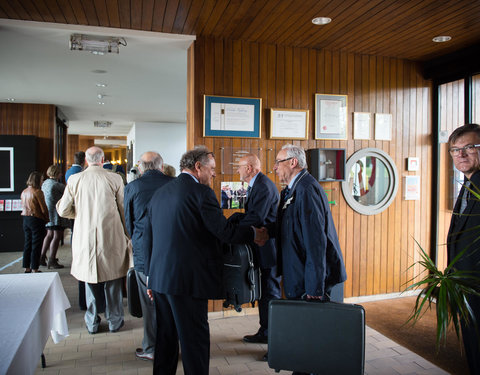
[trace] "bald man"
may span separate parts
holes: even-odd
[[[139,167],[141,177],[129,183],[125,188],[125,193],[124,204],[126,224],[127,229],[132,238],[134,265],[138,286],[143,318],[144,336],[142,343],[142,348],[137,348],[135,353],[137,358],[145,360],[153,360],[155,348],[156,328],[156,319],[155,308],[152,302],[147,295],[145,264],[144,265],[145,254],[145,250],[143,242],[143,235],[145,227],[146,213],[146,207],[150,201],[152,196],[157,189],[171,181],[173,177],[168,176],[163,173],[164,164],[161,155],[156,152],[150,151],[142,154],[140,158]]]
[[[94,146],[85,151],[88,168],[81,172],[70,176],[64,194],[57,204],[57,210],[60,216],[75,220],[75,230],[72,237],[72,260],[71,273],[77,280],[86,282],[86,306],[85,321],[88,332],[93,335],[98,332],[101,318],[98,314],[102,309],[99,302],[104,294],[106,303],[105,316],[111,332],[117,332],[124,324],[124,317],[122,287],[122,278],[126,276],[129,265],[129,257],[128,253],[129,239],[125,226],[123,202],[124,194],[124,186],[122,178],[118,175],[102,168],[104,154],[102,149]],[[103,288],[97,288],[98,284],[104,282]]]
[[[231,216],[230,220],[237,221],[243,225],[251,225],[257,227],[262,227],[269,223],[275,222],[279,196],[278,190],[273,182],[261,172],[261,163],[258,157],[253,154],[248,154],[240,159],[237,171],[241,180],[248,183],[247,196],[245,206],[245,213],[237,213]],[[268,333],[268,305],[270,300],[281,298],[280,278],[277,274],[277,253],[275,245],[275,239],[269,239],[264,246],[259,247],[255,244],[251,244],[254,251],[255,261],[260,265],[261,273],[261,286],[262,294],[258,304],[260,327],[257,333],[253,335],[248,335],[243,338],[244,341],[250,343],[267,343]]]

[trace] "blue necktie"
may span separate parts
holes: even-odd
[[[248,198],[252,188],[251,186],[248,186],[246,194],[247,199]]]

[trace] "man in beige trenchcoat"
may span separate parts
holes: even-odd
[[[124,185],[121,177],[117,174],[102,168],[104,154],[102,149],[94,146],[86,150],[87,169],[70,177],[63,196],[57,204],[57,210],[60,216],[75,219],[75,229],[72,240],[72,259],[71,274],[77,279],[86,283],[86,298],[87,310],[85,314],[86,328],[91,335],[98,332],[100,320],[96,303],[99,290],[91,285],[104,282],[104,289],[106,305],[105,315],[111,332],[117,332],[124,324],[124,316],[122,296],[122,278],[126,275],[129,265],[129,239],[126,233],[123,202],[124,198]]]

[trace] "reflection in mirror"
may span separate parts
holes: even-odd
[[[351,189],[352,195],[357,202],[367,206],[372,205],[376,205],[384,199],[388,189],[390,176],[384,163],[379,158],[372,156],[366,156],[358,160],[353,165],[349,175],[349,182],[352,188]]]
[[[398,174],[395,164],[388,154],[381,150],[376,148],[365,148],[354,153],[349,159],[346,164],[346,169],[348,173],[346,180],[342,182],[342,192],[345,199],[352,209],[364,215],[373,215],[381,212],[387,208],[392,202],[396,195],[398,188]]]

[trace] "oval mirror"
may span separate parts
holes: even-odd
[[[349,158],[346,164],[346,178],[342,183],[342,192],[345,199],[352,209],[364,215],[372,215],[377,214],[385,210],[392,202],[396,195],[398,188],[398,175],[396,167],[390,156],[382,150],[375,148],[367,148],[356,152]]]

